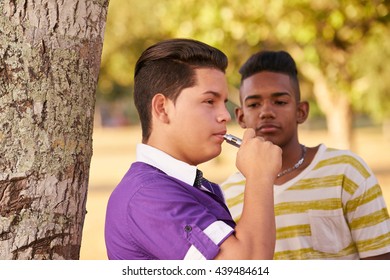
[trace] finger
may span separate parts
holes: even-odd
[[[250,128],[249,128],[245,130],[243,136],[243,141],[247,141],[249,139],[256,137],[256,134],[254,129]]]
[[[258,136],[256,137],[256,138],[263,142],[270,142],[266,140],[262,137],[260,136]]]

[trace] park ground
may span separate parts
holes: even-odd
[[[91,162],[89,186],[87,201],[87,213],[84,226],[81,248],[80,259],[87,260],[107,260],[104,241],[104,228],[105,210],[110,193],[121,179],[135,158],[135,145],[140,142],[141,133],[139,126],[120,128],[95,128],[93,136],[93,156]],[[361,156],[369,165],[379,180],[387,205],[390,206],[390,138],[383,135],[382,130],[378,127],[363,127],[355,130],[355,147],[354,152]],[[212,161],[200,167],[207,178],[215,182],[220,183],[236,169],[234,165],[236,148],[224,143],[221,155]],[[301,142],[308,146],[315,146],[322,142],[328,146],[337,148],[337,140],[331,140],[324,129],[312,130],[304,127],[299,133]],[[238,136],[242,136],[242,131],[236,124],[228,127],[229,132]]]

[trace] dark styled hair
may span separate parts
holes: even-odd
[[[221,51],[204,43],[190,39],[169,39],[151,46],[144,51],[138,60],[135,67],[134,82],[134,102],[139,114],[142,128],[142,135],[143,141],[147,141],[151,133],[151,101],[156,94],[160,93],[175,102],[181,91],[186,88],[194,86],[197,82],[195,73],[195,69],[204,68],[212,68],[217,69],[225,73],[228,64],[228,60],[225,54]]]
[[[296,100],[299,101],[300,99],[300,90],[298,77],[298,73],[295,61],[290,54],[285,51],[261,51],[252,55],[242,66],[239,71],[241,75],[241,85],[245,79],[257,73],[265,71],[280,73],[288,75],[293,88],[295,90]]]

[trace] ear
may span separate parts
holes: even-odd
[[[157,119],[164,123],[169,123],[168,110],[168,104],[169,100],[163,94],[159,93],[153,97],[152,102],[152,116]]]
[[[236,107],[235,110],[235,114],[238,124],[243,128],[247,128],[247,127],[244,120],[244,115],[243,111],[241,107]]]
[[[297,123],[300,124],[304,123],[308,117],[309,111],[309,103],[306,101],[302,101],[301,103],[300,101],[297,107]]]

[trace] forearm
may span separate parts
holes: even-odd
[[[274,252],[276,235],[275,224],[274,206],[273,185],[273,181],[269,180],[263,180],[259,182],[248,181],[247,180],[246,189],[244,196],[244,206],[241,218],[236,227],[236,238],[243,243],[247,243],[246,247],[250,248],[248,259],[272,259]]]
[[[220,252],[217,257],[219,259],[272,259],[275,246],[275,224],[274,205],[273,186],[276,175],[281,166],[281,156],[282,152],[280,148],[261,138],[257,137],[253,129],[247,129],[244,134],[243,141],[237,154],[236,165],[246,179],[243,211],[240,220],[236,226],[234,235],[230,236],[220,247]]]
[[[275,221],[273,195],[273,181],[268,179],[255,180],[247,179],[244,197],[244,206],[241,218],[235,229],[235,233],[226,244],[222,244],[221,251],[217,258],[224,259],[273,259],[275,244]],[[223,245],[229,244],[228,247]]]

